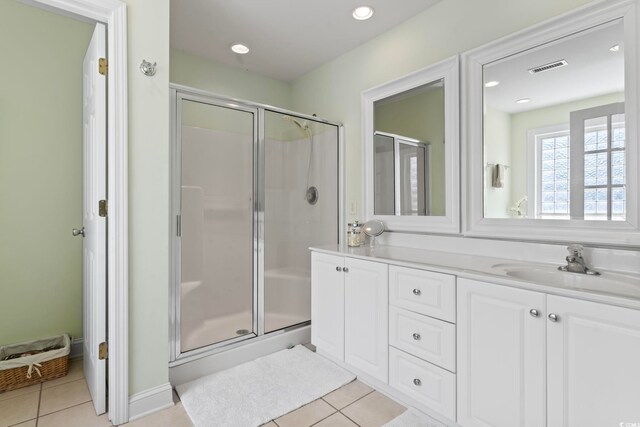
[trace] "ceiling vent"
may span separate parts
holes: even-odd
[[[528,70],[530,74],[535,74],[562,67],[568,65],[567,61],[565,60],[558,60],[548,64],[542,65],[532,68]]]

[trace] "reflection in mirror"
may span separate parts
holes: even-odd
[[[429,188],[429,143],[396,135],[376,132],[374,140],[375,147],[374,172],[375,180],[374,209],[375,215],[394,215],[398,213],[402,215],[429,215],[431,200]]]
[[[445,131],[444,78],[374,102],[374,215],[425,216],[445,216],[445,160],[444,137]]]
[[[484,218],[536,218],[545,219],[626,220],[626,170],[624,44],[624,23],[619,19],[484,65],[483,69],[484,131]]]

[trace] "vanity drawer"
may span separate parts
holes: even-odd
[[[394,266],[389,266],[390,304],[412,311],[451,322],[455,324],[456,277],[452,275],[437,273],[416,269]]]
[[[448,371],[403,352],[393,347],[389,347],[389,384],[396,389],[411,397],[419,402],[453,420],[456,420],[456,375]]]
[[[456,356],[456,328],[453,324],[391,306],[389,310],[389,344],[427,361],[451,371],[455,372]]]

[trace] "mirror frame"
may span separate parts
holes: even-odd
[[[387,231],[401,231],[447,233],[460,233],[459,124],[459,59],[457,55],[399,78],[362,92],[362,144],[363,166],[363,201],[365,220],[376,219],[384,222]],[[420,216],[374,215],[374,103],[379,100],[434,82],[443,78],[444,94],[445,124],[444,128],[445,142],[445,216]]]
[[[638,181],[640,165],[638,130],[638,117],[637,63],[639,43],[636,38],[637,0],[623,0],[602,2],[591,4],[462,54],[463,79],[462,84],[462,116],[464,125],[462,132],[464,199],[463,233],[468,236],[489,237],[519,240],[577,242],[605,244],[619,246],[640,246],[640,200],[637,193],[639,188]],[[622,19],[624,27],[625,59],[625,105],[627,141],[631,142],[627,147],[627,220],[608,222],[601,221],[512,218],[484,218],[484,150],[483,137],[484,117],[483,94],[483,65],[616,19]]]

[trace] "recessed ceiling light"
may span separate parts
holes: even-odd
[[[517,100],[516,103],[521,104],[527,103],[531,101],[531,99],[529,98],[524,98]]]
[[[497,86],[501,83],[498,81],[490,81],[486,83],[485,84],[485,88],[486,86],[488,88]]]
[[[355,8],[352,13],[353,18],[357,20],[366,20],[372,17],[372,16],[374,12],[373,8],[369,6],[360,6],[356,8]]]
[[[247,46],[241,43],[235,43],[230,46],[230,47],[232,51],[238,54],[247,54],[250,50]]]
[[[620,49],[620,45],[617,44],[613,46],[608,49],[613,52],[618,52]]]

